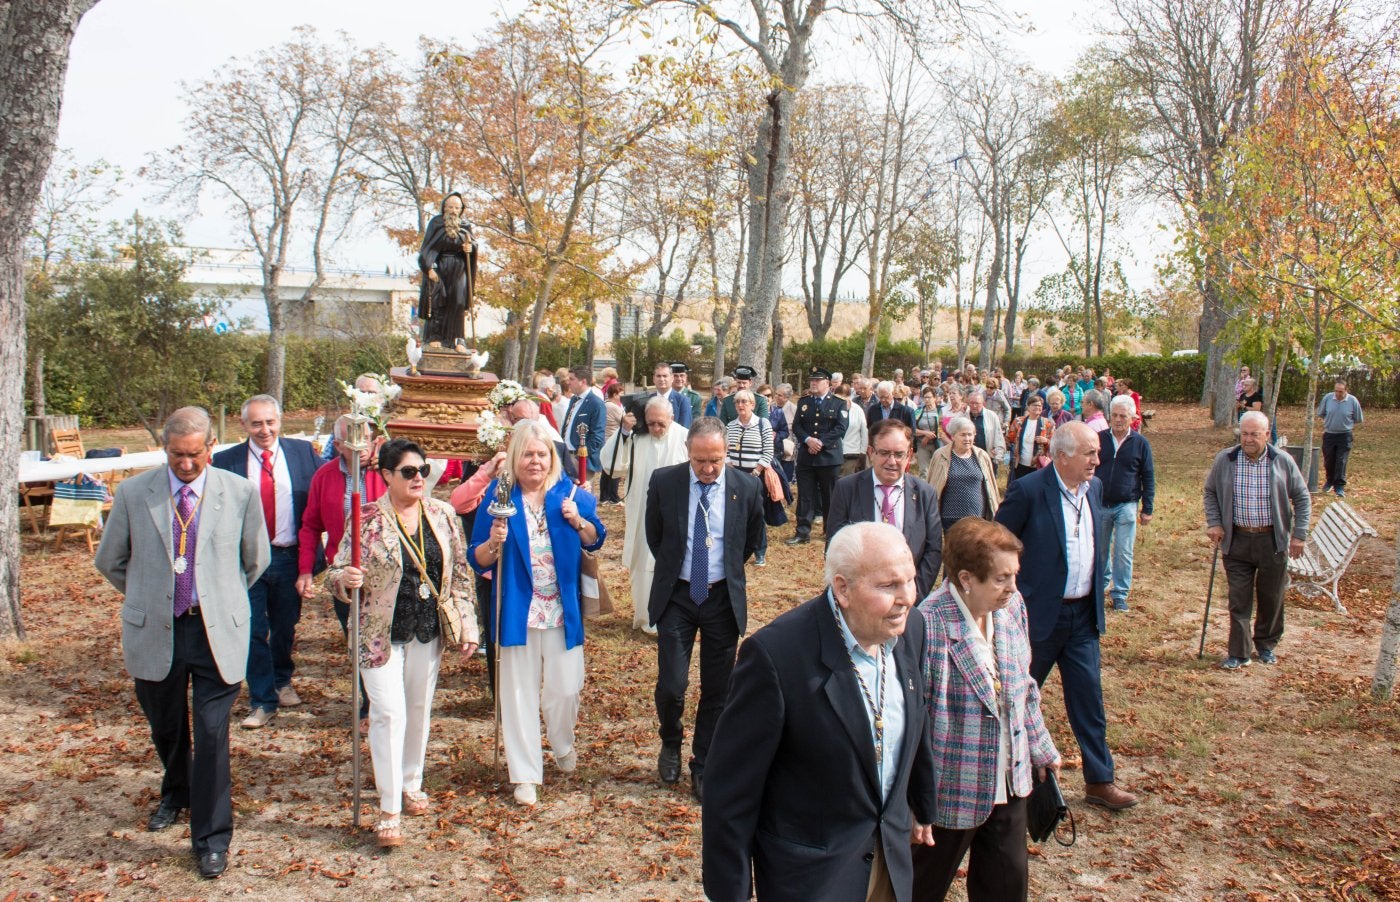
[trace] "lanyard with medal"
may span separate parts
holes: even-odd
[[[175,521],[180,525],[178,552],[172,567],[175,574],[180,575],[185,573],[188,568],[187,546],[188,532],[197,517],[203,501],[202,493],[190,513],[188,520],[181,517],[178,504],[173,504]]]
[[[438,595],[438,589],[433,584],[427,571],[426,560],[426,539],[423,531],[428,528],[426,522],[426,512],[420,502],[419,509],[419,527],[416,540],[409,534],[401,517],[396,510],[395,515],[397,528],[403,541],[402,545],[407,549],[409,556],[418,572],[420,581],[417,593],[420,599],[427,600]]]

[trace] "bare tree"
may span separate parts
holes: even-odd
[[[263,296],[269,317],[269,346],[264,389],[279,400],[284,392],[286,336],[303,322],[325,278],[327,252],[349,227],[355,213],[368,196],[352,165],[377,102],[379,55],[353,47],[343,35],[337,46],[323,43],[311,27],[301,27],[292,41],[257,55],[247,63],[222,69],[217,77],[194,87],[188,94],[187,143],[173,148],[146,171],[167,186],[167,194],[196,205],[206,188],[227,202],[231,219],[261,263]],[[299,298],[285,295],[281,278],[297,242],[307,242],[316,271],[311,285]],[[302,218],[310,228],[298,228]]]
[[[822,17],[833,12],[886,23],[908,39],[917,41],[937,30],[939,23],[923,21],[922,16],[945,5],[934,0],[856,0],[844,6],[821,0],[628,0],[622,5],[629,10],[684,10],[740,43],[768,85],[763,112],[757,117],[755,138],[747,155],[749,202],[748,250],[739,356],[762,372],[767,370],[767,348],[781,292],[782,269],[787,253],[787,231],[794,188],[790,177],[796,100],[806,86],[814,59],[813,41]]]
[[[1276,54],[1276,26],[1289,0],[1114,0],[1120,54],[1115,60],[1129,76],[1150,118],[1144,153],[1150,161],[1149,180],[1159,193],[1177,204],[1190,230],[1206,236],[1213,232],[1212,210],[1230,194],[1230,176],[1220,165],[1224,146],[1254,121],[1258,89]],[[1198,346],[1208,362],[1201,403],[1211,405],[1215,424],[1225,426],[1234,416],[1233,373],[1227,361],[1233,351],[1221,334],[1233,312],[1224,259],[1206,246],[1197,253],[1202,310]]]
[[[793,131],[794,222],[798,235],[798,254],[801,287],[808,325],[814,340],[824,339],[831,328],[841,281],[858,262],[864,249],[866,200],[871,188],[870,145],[876,139],[869,127],[871,113],[864,88],[857,86],[816,86],[799,97]]]
[[[96,0],[13,0],[0,6],[0,122],[5,123],[0,144],[0,324],[0,364],[7,373],[25,373],[24,251],[38,197],[53,155],[72,38],[82,17],[95,5]],[[19,517],[16,492],[0,492],[0,590],[5,600],[0,606],[0,637],[25,638],[21,613]],[[7,487],[17,485],[20,437],[23,433],[23,379],[0,379],[0,478]]]

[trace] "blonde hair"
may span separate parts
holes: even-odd
[[[532,441],[540,441],[549,452],[550,462],[544,485],[546,490],[553,487],[562,476],[562,464],[552,435],[540,424],[532,420],[518,422],[512,429],[512,436],[507,451],[507,466],[513,480],[528,443]]]

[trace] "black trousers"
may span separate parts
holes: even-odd
[[[1274,533],[1242,533],[1237,527],[1232,535],[1229,551],[1222,555],[1229,589],[1230,627],[1227,652],[1233,657],[1249,659],[1252,650],[1273,651],[1284,633],[1284,599],[1288,583],[1286,554],[1276,550]],[[1254,618],[1251,631],[1251,614]]]
[[[978,827],[966,829],[949,829],[933,826],[935,846],[915,845],[912,850],[914,874],[912,898],[925,902],[945,899],[963,859],[971,851],[967,875],[967,902],[1025,902],[1028,896],[1028,871],[1026,798],[1012,797],[1004,804],[994,806],[988,819]]]
[[[604,473],[600,475],[599,488],[600,492],[599,503],[619,503],[621,499],[619,494],[619,490],[621,485],[621,481]]]
[[[135,694],[150,725],[153,743],[165,770],[160,797],[170,805],[189,808],[193,853],[228,852],[233,829],[229,748],[229,716],[242,684],[224,682],[209,646],[202,618],[198,608],[174,621],[172,665],[167,676],[160,681],[135,680]],[[192,686],[193,712],[188,700]],[[193,740],[191,744],[191,712],[193,716]]]
[[[832,494],[840,466],[814,466],[799,464],[796,470],[796,479],[798,488],[796,533],[798,537],[809,538],[814,518],[819,515],[823,517],[824,530],[829,513]]]
[[[702,774],[718,718],[726,703],[739,637],[738,630],[725,582],[721,581],[711,586],[707,600],[698,606],[689,598],[689,582],[678,581],[658,622],[658,674],[655,697],[662,746],[680,748],[684,737],[682,721],[692,653],[697,633],[700,639],[700,692],[692,743],[691,772]]]
[[[1353,437],[1351,432],[1323,434],[1322,451],[1325,473],[1325,484],[1341,489],[1345,488],[1347,482],[1346,474]]]

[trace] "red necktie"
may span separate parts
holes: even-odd
[[[261,452],[262,459],[260,493],[264,516],[270,542],[276,538],[275,482],[271,450],[265,450]]]

